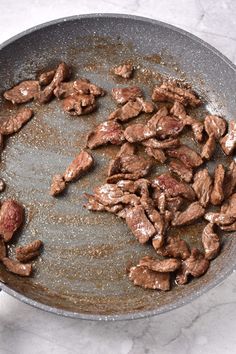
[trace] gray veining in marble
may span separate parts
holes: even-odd
[[[10,353],[27,354],[55,353],[60,354],[79,353],[88,354],[152,354],[156,353],[167,354],[214,354],[230,354],[236,352],[236,275],[232,274],[224,283],[190,304],[184,307],[160,316],[141,320],[111,323],[81,321],[58,317],[49,313],[45,313],[21,303],[2,292],[0,294],[0,354]],[[108,12],[127,13],[149,17],[173,24],[195,34],[217,48],[236,64],[236,0],[230,0],[177,0],[102,0],[98,1],[90,0],[50,0],[22,0],[18,2],[14,0],[0,0],[0,42],[27,28],[56,18],[85,13],[100,12]]]

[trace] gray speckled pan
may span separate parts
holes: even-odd
[[[1,173],[7,184],[7,189],[0,198],[14,197],[25,205],[27,221],[25,226],[15,237],[9,248],[10,255],[14,254],[15,244],[23,244],[36,238],[44,240],[45,248],[41,258],[35,261],[35,272],[33,277],[26,279],[10,274],[1,265],[0,269],[1,289],[27,303],[48,311],[72,317],[97,320],[138,318],[165,312],[188,303],[226,278],[234,269],[236,261],[236,240],[233,234],[223,235],[223,250],[219,257],[211,263],[210,269],[205,276],[182,287],[175,287],[169,292],[150,291],[135,287],[129,282],[125,271],[130,262],[134,264],[142,255],[153,253],[152,247],[139,245],[122,220],[105,213],[92,213],[83,208],[83,192],[90,192],[93,187],[104,180],[109,159],[116,153],[118,147],[108,147],[95,150],[96,168],[79,181],[70,185],[65,195],[56,199],[49,196],[48,191],[52,175],[62,171],[85,143],[85,136],[95,125],[104,120],[116,106],[108,93],[104,98],[100,98],[98,111],[88,116],[72,118],[64,114],[56,100],[42,107],[32,104],[35,110],[35,117],[16,135],[8,139],[2,158]],[[158,82],[164,74],[186,80],[192,84],[194,89],[202,95],[208,103],[205,108],[231,119],[236,117],[236,73],[235,66],[217,51],[199,39],[179,29],[157,21],[126,15],[99,14],[73,17],[51,22],[26,31],[0,46],[0,72],[1,92],[23,79],[32,78],[43,69],[53,67],[62,60],[73,67],[74,77],[86,77],[109,91],[116,85],[123,85],[124,81],[116,79],[108,72],[113,66],[127,60],[133,62],[138,68],[134,77],[129,83],[141,85],[148,97],[154,83]],[[203,222],[190,227],[173,230],[173,234],[179,233],[193,245],[201,247],[200,239]],[[1,100],[1,116],[9,113],[13,106]],[[218,151],[216,159],[228,164]],[[197,115],[204,114],[203,109]],[[158,165],[155,171],[161,171]]]

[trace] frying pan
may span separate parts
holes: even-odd
[[[115,105],[109,94],[99,100],[99,108],[95,113],[77,118],[66,116],[56,100],[46,105],[28,104],[34,108],[35,116],[18,134],[9,138],[2,156],[1,174],[7,185],[6,191],[1,195],[2,199],[15,198],[24,204],[26,211],[26,224],[16,235],[9,249],[10,256],[14,256],[15,245],[25,244],[36,238],[41,239],[45,245],[43,255],[34,262],[35,270],[33,277],[25,279],[9,273],[0,265],[1,288],[7,293],[26,303],[57,314],[78,318],[97,320],[133,319],[162,313],[183,305],[191,301],[218,284],[228,276],[236,266],[236,240],[233,234],[222,235],[222,252],[211,264],[209,271],[204,276],[181,287],[173,287],[172,291],[164,292],[145,290],[134,286],[127,278],[126,267],[137,262],[141,256],[155,253],[150,246],[139,245],[123,221],[107,213],[92,213],[83,208],[83,193],[92,191],[93,187],[104,182],[108,162],[118,151],[117,146],[105,147],[92,151],[97,164],[93,170],[76,183],[71,183],[65,194],[57,198],[50,197],[48,191],[52,175],[61,172],[84,145],[86,134],[100,122],[104,121]],[[186,32],[169,25],[154,20],[127,15],[95,14],[61,19],[35,27],[5,42],[0,48],[0,72],[1,92],[22,80],[34,78],[38,73],[55,66],[62,60],[72,66],[74,78],[85,77],[109,91],[113,87],[126,85],[122,79],[115,79],[109,71],[113,66],[125,61],[132,62],[137,68],[134,78],[129,81],[130,85],[137,84],[143,88],[146,96],[150,96],[152,86],[167,75],[189,82],[205,101],[206,105],[196,112],[198,117],[202,117],[206,109],[230,119],[235,118],[236,106],[235,94],[236,88],[236,68],[230,61],[209,45]],[[193,246],[201,247],[200,239],[204,221],[191,226],[173,230],[172,234],[179,234]],[[1,116],[9,114],[16,107],[1,100]],[[229,161],[217,152],[215,160],[220,161],[227,165]],[[157,166],[155,172],[161,172],[161,166]]]

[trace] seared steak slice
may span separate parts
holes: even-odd
[[[177,259],[173,258],[166,259],[162,260],[156,259],[152,257],[148,256],[146,256],[139,260],[139,264],[140,266],[144,266],[151,270],[158,272],[164,273],[173,272],[180,268],[181,264],[181,261]]]
[[[42,242],[41,240],[36,240],[24,246],[17,247],[16,250],[16,257],[18,261],[22,262],[26,262],[31,260],[39,256],[40,254],[40,248],[41,248],[43,243]]]
[[[130,269],[129,274],[129,278],[133,281],[134,285],[144,287],[142,288],[149,289],[154,289],[161,290],[165,291],[170,290],[170,277],[169,273],[161,273],[153,271],[144,266],[135,266]]]
[[[33,115],[33,110],[29,108],[23,108],[16,113],[16,115],[10,117],[6,120],[0,125],[0,134],[3,135],[10,135],[15,133],[19,131],[23,125],[29,121],[32,117]]]
[[[183,162],[186,166],[190,168],[194,168],[200,166],[203,162],[199,154],[189,147],[185,145],[181,145],[181,146],[174,149],[167,150],[167,153],[169,157],[177,158],[178,159]]]
[[[142,141],[142,145],[146,146],[147,147],[155,148],[160,149],[167,149],[174,148],[180,145],[180,140],[177,138],[172,138],[164,140],[158,140],[154,138],[149,138],[149,139]]]
[[[104,90],[100,87],[92,83],[87,79],[82,78],[74,81],[73,84],[74,90],[80,94],[90,94],[96,96],[104,96],[105,94]]]
[[[125,192],[115,184],[105,184],[96,188],[95,187],[94,195],[95,199],[100,203],[106,206],[110,206],[115,205],[120,203],[125,204],[129,204],[133,206],[134,206],[140,203],[140,198],[136,195]]]
[[[14,104],[19,104],[28,102],[36,98],[39,92],[39,82],[34,80],[28,80],[22,82],[11,89],[7,91],[5,91],[3,95],[5,99],[12,102]]]
[[[207,169],[206,168],[202,170],[201,170],[195,174],[194,178],[194,182],[192,186],[196,194],[199,201],[203,207],[206,207],[209,203],[212,191],[212,180]]]
[[[169,170],[177,175],[182,180],[189,183],[192,179],[193,175],[193,172],[191,168],[187,167],[186,166],[184,163],[179,160],[172,160],[169,164]]]
[[[111,121],[107,121],[100,124],[91,132],[89,134],[87,138],[87,146],[91,149],[97,148],[98,146],[105,145],[109,143],[116,145],[121,145],[124,140],[125,140],[123,131],[121,125],[115,122]]]
[[[220,139],[220,143],[223,150],[226,155],[231,155],[233,152],[236,146],[236,122],[233,120],[232,119],[229,123],[228,133],[222,138]]]
[[[109,171],[109,176],[120,173],[126,174],[135,174],[140,177],[143,177],[148,174],[152,166],[152,163],[150,159],[147,159],[141,156],[135,155],[125,155],[123,156],[117,157],[113,162],[113,163],[112,167],[111,164],[108,173]]]
[[[68,113],[73,116],[79,116],[85,114],[87,114],[95,110],[96,107],[95,96],[91,94],[87,95],[78,93],[74,93],[67,97],[62,100],[62,107],[65,112]]]
[[[152,96],[152,100],[161,102],[164,101],[169,101],[173,102],[177,101],[184,105],[185,106],[190,105],[188,106],[196,107],[200,105],[201,103],[200,99],[198,98],[197,97],[193,91],[189,89],[179,87],[176,82],[169,82],[171,81],[164,83],[160,86],[155,86],[153,90]]]
[[[208,224],[207,224],[203,231],[202,236],[202,241],[205,253],[205,258],[209,260],[211,260],[217,256],[220,250],[220,240],[218,235],[213,231],[214,225],[210,223]]]
[[[232,215],[224,213],[213,212],[209,212],[205,214],[204,218],[208,221],[213,224],[216,224],[220,226],[220,227],[225,225],[229,225],[233,223],[235,221],[236,217]]]
[[[173,177],[168,173],[164,173],[164,174],[158,176],[153,179],[152,183],[152,187],[158,187],[165,192],[166,196],[169,197],[183,196],[185,198],[191,200],[191,201],[195,199],[195,195],[194,191],[191,187],[191,186],[183,182],[178,181],[178,180]]]
[[[134,235],[138,240],[141,243],[146,243],[156,232],[156,231],[153,225],[149,220],[145,214],[143,207],[141,205],[137,205],[132,208],[128,209],[126,213],[126,222],[128,226]]]
[[[194,277],[199,277],[206,273],[209,267],[209,262],[199,250],[195,248],[193,248],[191,252],[191,256],[184,261],[183,260],[182,266],[180,269],[176,278],[176,282],[180,285],[186,284],[188,281],[188,276],[191,275]]]
[[[209,136],[208,139],[204,145],[202,149],[201,155],[202,159],[209,160],[210,160],[214,153],[216,145],[216,143],[214,135],[213,134]]]
[[[110,120],[114,120],[118,121],[125,122],[132,118],[137,117],[140,113],[144,112],[147,113],[152,113],[155,107],[154,106],[152,102],[145,101],[141,98],[135,98],[137,99],[130,100],[123,106],[117,109],[109,115],[108,119]]]
[[[235,217],[236,219],[236,193],[235,193],[231,195],[229,199],[225,201],[221,207],[221,213],[230,215]]]
[[[140,88],[136,86],[132,86],[134,87],[118,88],[113,88],[112,91],[112,95],[114,99],[115,99],[117,103],[123,104],[127,102],[132,99],[134,99],[138,97],[142,97],[142,92]]]
[[[64,179],[63,175],[57,174],[53,176],[51,185],[49,194],[52,196],[55,196],[61,193],[65,190],[66,186],[66,183]]]
[[[140,142],[156,135],[156,132],[153,130],[148,130],[146,125],[139,123],[135,123],[137,124],[132,124],[127,127],[124,132],[125,139],[131,143]]]
[[[211,203],[214,205],[220,205],[222,202],[224,198],[224,193],[223,186],[225,175],[225,170],[222,164],[218,164],[216,168],[215,167],[214,178],[214,182],[213,189],[211,195]]]
[[[5,242],[9,242],[11,239],[15,231],[22,225],[24,217],[24,210],[22,205],[17,202],[13,200],[10,199],[3,202],[0,211],[0,234],[4,240]]]
[[[190,204],[185,211],[181,212],[176,212],[172,221],[172,225],[175,226],[191,224],[192,223],[203,216],[205,212],[205,210],[199,202],[195,202],[191,204]]]
[[[225,120],[223,118],[213,115],[207,115],[205,118],[204,122],[204,126],[206,131],[208,135],[209,136],[213,135],[216,140],[219,140],[225,133],[227,128],[227,124]]]
[[[56,70],[52,70],[44,72],[41,74],[40,75],[38,79],[39,83],[41,86],[45,86],[49,84],[50,84],[53,79],[56,72]]]
[[[132,75],[134,69],[133,65],[129,64],[122,64],[118,66],[113,69],[114,74],[118,76],[120,76],[126,79],[129,79]]]
[[[64,176],[64,181],[69,182],[78,178],[83,174],[87,172],[92,166],[94,162],[94,160],[91,154],[84,150],[82,150],[75,158],[67,168],[63,176]]]
[[[226,172],[224,182],[224,188],[223,186],[225,198],[226,200],[233,192],[236,186],[236,163],[233,161],[232,161],[227,171]]]
[[[168,238],[167,243],[167,245],[163,246],[161,249],[157,250],[157,254],[159,254],[163,256],[172,257],[184,260],[190,257],[190,250],[188,244],[183,240],[177,237],[173,237],[175,238]]]
[[[12,273],[22,276],[30,276],[32,272],[32,265],[28,263],[29,264],[23,264],[18,261],[8,258],[6,258],[6,257],[2,259],[2,262],[7,269]]]
[[[155,158],[155,160],[159,161],[160,163],[164,163],[166,161],[166,157],[164,151],[161,149],[149,147],[146,147],[145,152],[146,152],[148,156]]]

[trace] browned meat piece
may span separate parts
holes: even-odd
[[[160,162],[160,163],[164,163],[166,161],[166,157],[164,151],[160,149],[156,148],[148,147],[146,147],[145,152],[146,152],[148,156],[156,158],[154,159]]]
[[[206,273],[209,267],[209,260],[205,259],[204,255],[197,249],[193,248],[191,252],[191,254],[189,258],[185,260],[182,264],[182,266],[176,278],[176,282],[180,285],[186,284],[188,281],[188,276],[191,275],[194,277],[199,277]]]
[[[190,250],[188,244],[183,240],[177,237],[173,237],[175,238],[169,238],[166,245],[157,251],[157,254],[159,254],[163,256],[172,257],[180,259],[185,260],[190,257]]]
[[[228,133],[222,138],[220,140],[221,147],[226,155],[231,155],[233,152],[236,146],[236,122],[233,120],[232,119],[229,123]]]
[[[155,86],[153,90],[152,96],[152,100],[161,102],[164,101],[169,101],[173,102],[177,101],[184,105],[185,106],[189,105],[193,107],[199,106],[202,102],[197,97],[193,91],[189,89],[179,87],[176,82],[168,82],[164,83],[160,86]]]
[[[75,157],[75,158],[72,162],[67,168],[63,176],[65,181],[69,182],[78,178],[83,174],[87,172],[93,165],[94,161],[93,157],[87,151],[83,150]]]
[[[169,138],[171,139],[162,140],[158,140],[154,138],[149,138],[149,139],[142,141],[142,145],[146,146],[147,147],[155,148],[160,149],[167,149],[174,148],[180,145],[180,140],[176,138],[175,139]]]
[[[124,132],[125,139],[131,143],[138,142],[145,140],[156,135],[156,132],[148,129],[147,130],[145,125],[140,123],[135,123],[137,124],[132,124],[127,127]]]
[[[226,121],[224,119],[214,115],[207,115],[205,118],[204,122],[204,126],[206,131],[208,135],[209,136],[213,135],[216,140],[218,140],[224,135],[226,131],[227,125]]]
[[[124,64],[120,65],[114,68],[114,74],[122,77],[126,79],[128,79],[132,76],[133,70],[134,70],[133,65],[129,64]]]
[[[55,74],[51,82],[39,93],[38,98],[39,102],[42,103],[46,103],[51,100],[51,99],[53,96],[53,92],[54,90],[60,83],[69,79],[70,73],[70,69],[66,64],[62,62],[57,68],[55,72]]]
[[[171,116],[159,116],[158,113],[152,117],[147,123],[147,124],[145,128],[146,134],[150,135],[155,132],[155,136],[160,139],[165,139],[169,137],[173,138],[179,135],[182,130],[183,130],[184,126],[183,122],[179,119],[175,117]]]
[[[153,271],[143,266],[135,266],[130,269],[129,274],[129,278],[133,281],[134,285],[144,287],[142,288],[149,289],[156,289],[165,291],[170,290],[170,277],[169,273],[161,273]]]
[[[203,216],[205,212],[205,210],[199,202],[195,202],[191,204],[190,204],[185,211],[181,212],[176,212],[172,221],[172,225],[175,226],[191,224],[192,223]]]
[[[151,270],[158,272],[164,273],[173,272],[180,268],[181,264],[181,261],[177,259],[173,258],[166,259],[162,260],[156,259],[152,257],[148,256],[146,256],[139,260],[139,264],[140,266],[144,266]]]
[[[202,241],[205,253],[205,258],[209,260],[211,260],[217,256],[220,250],[220,241],[219,236],[215,233],[213,229],[214,225],[210,223],[208,224],[207,224],[203,231],[202,236]]]
[[[220,225],[220,227],[223,231],[230,232],[236,231],[236,222],[234,222],[230,225]]]
[[[63,176],[59,174],[56,175],[54,175],[52,181],[50,189],[50,193],[48,193],[52,196],[55,196],[59,194],[66,189],[66,184]]]
[[[172,197],[166,198],[166,209],[172,212],[175,212],[180,209],[180,207],[183,205],[184,199],[178,196],[176,197]]]
[[[206,207],[208,205],[212,191],[212,180],[207,169],[206,168],[202,170],[201,170],[195,174],[194,178],[194,182],[192,186],[196,194],[199,201],[203,207]]]
[[[1,177],[0,179],[0,193],[3,192],[6,186],[4,181]]]
[[[137,205],[134,207],[129,209],[126,213],[126,222],[128,226],[134,235],[138,240],[142,244],[147,242],[156,232],[155,228],[154,227],[145,214],[143,207],[141,205]]]
[[[4,241],[1,237],[0,240],[0,260],[1,262],[3,258],[6,257],[6,252],[7,254],[6,250],[6,246]]]
[[[191,201],[195,199],[195,195],[194,191],[191,187],[191,186],[183,182],[181,182],[177,180],[168,173],[164,173],[164,174],[158,176],[153,179],[152,183],[152,187],[158,187],[165,192],[166,196],[169,197],[183,196],[185,198],[191,200]]]
[[[221,207],[221,213],[231,215],[229,216],[234,216],[236,219],[236,193],[233,193],[230,198],[224,202],[222,206]]]
[[[28,263],[29,264],[23,264],[15,260],[11,259],[5,257],[5,258],[2,259],[2,261],[6,268],[12,273],[22,276],[30,276],[32,272],[32,264]]]
[[[134,181],[138,179],[139,177],[140,179],[140,175],[139,174],[125,173],[127,174],[119,173],[114,175],[113,175],[107,178],[107,183],[112,184],[117,183],[122,180],[130,180]]]
[[[210,135],[207,140],[202,149],[201,156],[202,158],[206,160],[210,160],[215,151],[216,143],[214,135]]]
[[[116,214],[124,209],[124,207],[122,204],[118,204],[111,206],[105,206],[97,201],[95,197],[92,195],[85,193],[84,196],[88,199],[87,204],[84,205],[85,208],[92,211],[105,211],[109,212],[114,213]]]
[[[116,145],[121,145],[124,140],[125,140],[123,131],[121,125],[116,122],[111,121],[107,121],[100,124],[91,132],[89,134],[87,138],[87,147],[91,149],[97,148],[98,146],[105,145],[109,143]]]
[[[170,111],[170,113],[177,117],[178,118],[183,120],[185,119],[187,115],[184,105],[177,101],[175,101]]]
[[[117,101],[117,103],[123,104],[127,102],[132,99],[134,99],[138,97],[142,97],[142,92],[140,88],[136,86],[132,86],[134,87],[118,88],[113,88],[112,90],[112,94],[113,98]]]
[[[79,79],[75,81],[74,80],[73,86],[76,92],[80,93],[81,94],[91,94],[95,96],[104,96],[105,94],[104,90],[100,87],[96,85],[91,83],[89,80],[85,79]]]
[[[222,164],[218,164],[216,168],[215,167],[214,178],[214,182],[213,189],[211,195],[211,203],[214,205],[220,205],[222,202],[224,198],[224,193],[223,186],[225,175],[225,170]]]
[[[189,147],[185,145],[181,145],[181,146],[174,149],[167,150],[167,153],[169,157],[177,158],[178,159],[184,163],[187,167],[194,168],[200,166],[203,162],[203,161],[199,155],[199,154]]]
[[[63,110],[73,116],[77,115],[78,116],[85,114],[87,114],[95,110],[96,106],[95,96],[90,94],[89,95],[79,94],[81,93],[77,93],[69,96],[62,100],[62,106]]]
[[[39,256],[40,254],[40,249],[43,244],[41,240],[36,240],[24,246],[17,247],[16,250],[16,257],[18,261],[22,262],[26,262],[31,260]]]
[[[119,173],[121,166],[121,161],[120,157],[127,155],[134,155],[136,150],[136,147],[132,144],[128,142],[122,145],[118,153],[117,154],[115,159],[110,161],[108,169],[108,176]]]
[[[61,99],[66,98],[76,93],[74,87],[74,82],[72,81],[68,81],[70,82],[62,82],[57,86],[56,87],[53,91],[53,93],[57,98]]]
[[[180,197],[166,197],[165,193],[160,191],[158,188],[154,188],[152,195],[152,198],[156,207],[158,208],[161,214],[164,214],[166,209],[172,212],[176,212],[182,205],[184,200]]]
[[[129,204],[133,206],[140,204],[140,198],[136,195],[125,192],[115,184],[105,184],[101,186],[96,188],[95,187],[95,191],[94,196],[97,201],[105,206],[110,206],[115,205],[120,203],[125,204]]]
[[[233,192],[236,186],[236,163],[233,161],[232,161],[227,171],[226,172],[224,182],[224,188],[223,186],[225,198],[226,200]]]
[[[148,174],[152,166],[152,162],[148,159],[141,156],[135,155],[125,155],[120,157],[116,158],[117,163],[113,165],[115,166],[109,172],[112,174],[122,173],[127,174],[125,173],[135,174],[140,177],[143,177]]]
[[[128,142],[125,143],[121,146],[119,151],[117,155],[115,156],[118,157],[125,155],[131,155],[135,154],[136,150],[136,149],[135,145]]]
[[[11,89],[7,91],[4,92],[4,98],[10,101],[14,104],[19,104],[28,102],[36,98],[39,92],[39,82],[37,81],[32,80],[28,80],[22,82]]]
[[[39,83],[41,86],[45,86],[50,84],[53,79],[56,72],[56,70],[49,70],[51,71],[42,72],[44,73],[40,74],[39,79]]]
[[[152,102],[145,101],[141,98],[137,98],[133,100],[130,100],[123,106],[117,109],[109,115],[108,119],[110,120],[114,120],[118,121],[125,122],[132,118],[136,117],[142,112],[148,113],[152,113],[154,109],[154,106]]]
[[[193,176],[193,172],[191,168],[187,167],[186,166],[184,163],[179,160],[172,160],[169,164],[169,168],[170,172],[174,172],[176,175],[180,177],[180,179],[181,179],[186,182],[190,182],[191,181]]]
[[[216,212],[209,212],[205,214],[204,218],[208,221],[213,224],[216,224],[220,226],[220,227],[225,225],[229,225],[233,223],[235,221],[235,217],[231,215],[227,214],[220,213]]]
[[[10,241],[14,233],[22,224],[24,216],[24,210],[21,204],[13,200],[7,200],[2,203],[2,205],[0,211],[0,234],[3,238],[5,242],[6,242]]]
[[[135,182],[131,180],[121,180],[117,182],[117,186],[121,189],[122,189],[123,192],[135,193],[136,189]]]
[[[0,127],[0,134],[4,135],[8,135],[13,134],[19,131],[23,125],[31,119],[33,115],[33,110],[29,108],[23,108],[16,113],[16,115],[10,117],[5,121],[4,121]]]

